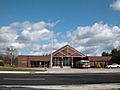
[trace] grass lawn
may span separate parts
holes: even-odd
[[[31,69],[27,68],[29,69],[23,68],[11,67],[0,67],[0,71],[32,71],[43,72],[47,70],[39,70]]]

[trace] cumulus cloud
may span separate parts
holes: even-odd
[[[14,42],[17,37],[16,33],[11,27],[7,26],[6,27],[4,26],[0,28],[0,42]]]
[[[17,49],[19,50],[23,50],[25,48],[29,48],[30,51],[27,53],[32,52],[34,52],[34,49],[32,48],[35,48],[39,50],[41,49],[38,49],[38,45],[40,47],[39,43],[40,45],[41,43],[39,42],[46,40],[48,40],[49,42],[49,40],[53,34],[54,32],[49,30],[47,27],[48,25],[49,24],[43,21],[32,23],[28,21],[25,21],[21,23],[20,22],[16,22],[9,24],[11,25],[5,26],[0,27],[0,51],[4,50],[8,47],[12,46]]]
[[[118,0],[114,1],[111,5],[110,3],[110,7],[111,7],[115,10],[119,10],[120,12],[120,0]]]
[[[120,46],[120,27],[116,26],[109,26],[108,24],[100,23],[95,23],[95,24],[91,26],[87,26],[83,27],[82,26],[76,27],[78,28],[73,31],[68,33],[67,36],[69,39],[70,44],[80,51],[81,51],[87,55],[102,55],[100,54],[104,51],[108,51],[109,52],[112,48],[116,48],[116,47]]]
[[[118,26],[111,26],[107,24],[101,23],[96,23],[90,26],[78,26],[75,30],[66,32],[66,34],[61,32],[54,33],[56,32],[49,30],[48,26],[49,27],[50,26],[54,27],[55,24],[53,23],[47,23],[43,21],[32,23],[28,21],[26,21],[21,23],[19,22],[14,22],[7,26],[4,26],[0,27],[0,51],[5,51],[6,48],[12,46],[22,52],[21,54],[28,54],[37,55],[50,54],[51,52],[51,36],[53,36],[53,45],[54,43],[53,51],[54,51],[64,46],[65,45],[69,44],[73,47],[80,51],[86,55],[100,55],[103,51],[107,51],[108,52],[113,48],[119,47],[120,45],[120,27]]]
[[[25,43],[33,42],[37,42],[39,40],[46,40],[50,38],[52,36],[53,32],[52,32],[47,28],[46,28],[48,23],[42,22],[44,21],[33,23],[28,22],[30,21],[26,21],[22,23],[21,22],[21,26],[20,24],[22,30],[18,38],[19,43],[20,42],[25,42],[23,43],[27,42]]]
[[[26,30],[22,31],[19,37],[18,38],[19,41],[22,42],[27,42],[25,43],[31,42],[35,42],[39,40],[43,40],[48,39],[51,37],[52,33],[53,32],[51,32],[47,29],[43,28],[45,29],[39,30],[32,30],[28,31]]]

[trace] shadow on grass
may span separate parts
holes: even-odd
[[[27,68],[23,68],[11,67],[0,67],[0,71],[36,71],[40,72],[38,71],[43,72],[48,70],[45,69],[41,69],[43,70],[38,69],[34,69],[30,68],[32,69]]]

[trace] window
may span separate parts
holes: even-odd
[[[60,58],[58,57],[54,57],[53,60],[53,66],[60,66]]]
[[[63,59],[63,66],[70,66],[71,65],[71,61],[70,57],[66,57],[64,58]]]

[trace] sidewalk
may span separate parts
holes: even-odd
[[[35,86],[31,86],[27,85],[29,86],[21,85],[0,85],[0,89],[5,90],[120,90],[120,83],[115,83],[111,84],[93,84],[79,85],[42,85],[38,86],[40,85]]]
[[[79,69],[65,68],[50,68],[48,69],[47,70],[47,71],[42,72],[34,71],[36,72],[32,71],[0,71],[0,73],[19,73],[23,74],[36,73],[52,73],[50,74],[55,73],[57,74],[62,73],[60,74],[64,73],[68,74],[77,73],[120,73],[120,68],[113,69],[99,68],[95,68],[83,69]],[[32,68],[35,69],[41,69],[39,68]]]
[[[114,69],[100,68],[94,68],[84,69],[80,69],[66,68],[51,68],[53,69],[48,69],[48,71],[46,72],[51,73],[120,73],[120,68]]]

